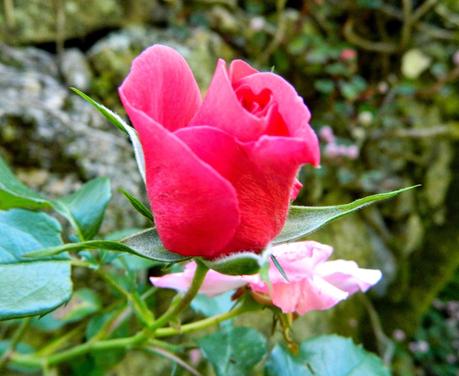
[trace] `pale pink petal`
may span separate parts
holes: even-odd
[[[246,283],[241,276],[232,276],[226,275],[210,270],[209,270],[199,291],[201,293],[210,296],[218,295],[228,291],[236,289],[245,285]],[[190,262],[185,267],[184,271],[180,273],[174,273],[159,277],[151,277],[150,280],[155,287],[176,289],[178,291],[186,291],[190,287],[196,268],[196,262]]]
[[[377,283],[381,279],[382,275],[381,271],[372,269],[359,268],[355,261],[335,260],[333,261],[325,262],[316,269],[317,274],[333,285],[352,294],[358,291],[364,292]]]
[[[296,281],[312,277],[315,272],[315,267],[328,259],[333,251],[332,247],[313,241],[304,241],[302,242],[298,242],[286,243],[273,247],[272,253],[285,271],[290,281]],[[285,282],[284,278],[271,261],[270,272],[270,280],[273,282]]]
[[[197,111],[201,103],[201,98],[199,89],[192,73],[185,59],[173,49],[162,45],[154,45],[141,53],[133,62],[130,72],[120,88],[125,99],[134,107],[170,130],[174,130],[186,126]]]
[[[282,312],[287,313],[297,312],[297,307],[303,293],[302,290],[302,282],[292,282],[290,283],[279,283],[273,284],[270,293],[271,298],[274,305],[281,308]]]
[[[296,312],[301,315],[311,311],[330,309],[332,307],[348,297],[348,293],[334,286],[321,278],[317,276],[314,276],[310,279],[304,279],[301,290],[301,296],[298,302]]]

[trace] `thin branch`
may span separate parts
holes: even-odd
[[[276,4],[277,12],[277,22],[276,31],[272,40],[258,60],[259,63],[262,64],[266,63],[274,52],[279,46],[284,38],[286,27],[286,23],[285,16],[284,12],[286,4],[286,0],[277,0]]]
[[[174,362],[195,376],[203,376],[202,374],[179,357],[176,355],[162,348],[158,347],[149,347],[144,349],[144,350],[148,352],[157,354],[162,356]]]
[[[439,125],[434,127],[424,128],[400,129],[389,131],[376,131],[371,135],[371,139],[389,138],[397,138],[420,139],[438,137],[446,136],[450,136],[454,134],[454,130],[451,126],[445,125]]]
[[[389,42],[385,42],[368,40],[356,34],[353,28],[354,21],[352,19],[348,19],[348,20],[345,24],[343,32],[346,39],[351,43],[365,50],[377,52],[384,53],[388,54],[397,52],[398,47],[394,44]]]
[[[438,1],[439,0],[426,0],[423,4],[419,6],[413,14],[411,18],[411,20],[412,24],[416,23],[419,19],[427,13]]]
[[[413,10],[412,1],[410,0],[402,0],[403,10],[403,23],[401,35],[400,48],[403,49],[408,45],[411,38],[412,20],[412,8]]]

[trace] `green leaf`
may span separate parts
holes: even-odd
[[[131,253],[151,260],[172,263],[186,260],[190,258],[167,251],[162,245],[155,230],[149,229],[128,237],[120,241],[98,240],[87,241],[78,243],[71,243],[55,247],[46,248],[33,252],[27,254],[26,256],[30,258],[54,256],[69,251],[80,251],[88,249],[102,249],[112,251]]]
[[[113,349],[110,351],[93,351],[85,357],[76,358],[70,362],[73,372],[70,374],[77,376],[89,376],[106,375],[111,373],[113,367],[123,359],[126,353],[127,349],[123,349]],[[114,319],[117,311],[100,313],[90,319],[86,328],[86,338],[89,339],[93,338],[102,328],[108,321]],[[130,333],[130,324],[129,320],[124,320],[109,336],[108,338],[120,338],[128,336]]]
[[[99,311],[102,306],[100,299],[94,291],[86,288],[82,288],[74,292],[69,302],[55,311],[40,317],[34,318],[32,322],[33,327],[45,332],[52,332],[61,328],[67,324],[79,321]]]
[[[266,375],[271,376],[283,375],[284,376],[315,376],[320,375],[329,376],[390,376],[389,372],[384,366],[381,360],[375,355],[366,351],[360,346],[355,345],[351,339],[341,337],[334,335],[327,335],[311,339],[302,343],[298,354],[294,355],[288,351],[285,347],[278,345],[272,351],[265,367]]]
[[[417,185],[390,192],[377,194],[365,197],[348,204],[332,206],[315,207],[291,206],[287,221],[281,233],[272,243],[277,244],[302,238],[312,233],[327,224],[335,220],[353,212],[380,201],[392,198],[403,192],[410,190],[419,186]]]
[[[173,263],[189,259],[190,257],[180,255],[169,251],[165,249],[161,242],[155,229],[148,229],[123,239],[122,242],[133,250],[135,254],[150,259],[158,261]]]
[[[211,269],[223,274],[232,275],[249,275],[257,273],[260,270],[261,260],[259,256],[252,252],[241,252],[213,260],[209,260],[203,259],[201,260],[205,265]]]
[[[54,208],[61,214],[68,219],[77,232],[81,240],[87,240],[93,238],[97,233],[101,225],[106,208],[111,197],[110,181],[106,178],[96,178],[83,185],[80,189],[68,196],[53,201]]]
[[[143,257],[136,255],[138,254],[124,253],[120,254],[115,252],[104,251],[101,258],[104,263],[112,263],[115,267],[134,272],[147,269],[151,267],[156,265],[160,265],[162,263]],[[137,233],[143,230],[136,228],[128,228],[123,230],[117,231],[107,235],[105,238],[107,240],[121,240],[129,236]]]
[[[121,189],[122,194],[126,197],[134,208],[135,209],[146,218],[153,222],[153,217],[151,212],[141,201],[125,190]]]
[[[102,305],[101,301],[99,297],[93,290],[87,288],[83,288],[76,291],[73,295],[70,301],[63,307],[53,313],[54,316],[65,323],[77,322],[97,312],[101,309]]]
[[[62,229],[56,220],[43,213],[33,212],[21,209],[14,209],[7,211],[0,212],[0,320],[42,314],[50,311],[69,300],[72,289],[70,262],[64,260],[29,260],[22,258],[26,253],[40,248],[56,246],[61,243],[60,233]]]
[[[13,208],[22,208],[35,210],[37,209],[50,208],[51,206],[50,202],[42,197],[37,193],[30,189],[16,178],[4,160],[0,156],[0,210],[5,210]]]
[[[125,133],[129,136],[132,143],[137,164],[140,173],[145,183],[145,166],[143,150],[137,134],[135,130],[131,127],[118,115],[104,106],[100,104],[81,91],[75,88],[69,88],[78,95],[96,108],[106,119],[114,125],[120,130]]]
[[[234,306],[234,302],[231,299],[234,291],[229,291],[225,293],[217,296],[210,297],[203,294],[199,294],[195,297],[191,303],[191,306],[193,310],[207,317],[210,317],[219,314],[227,312]]]
[[[254,366],[263,358],[267,347],[266,340],[263,335],[253,328],[237,327],[235,328],[227,328],[223,330],[201,338],[198,342],[203,354],[207,358],[214,368],[217,376],[238,376],[249,375]]]

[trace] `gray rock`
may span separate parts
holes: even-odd
[[[229,60],[234,57],[234,53],[219,35],[207,30],[199,29],[190,29],[187,37],[180,38],[171,32],[148,27],[130,27],[110,34],[96,43],[87,53],[88,59],[95,72],[95,77],[92,87],[97,94],[107,99],[110,105],[116,106],[118,102],[116,92],[116,86],[121,83],[128,72],[131,62],[141,51],[154,44],[159,43],[167,45],[179,51],[188,61],[199,85],[203,91],[207,88],[219,57]]]
[[[111,179],[114,195],[104,227],[105,232],[124,227],[140,226],[144,221],[129,206],[115,189],[122,187],[138,197],[143,191],[141,179],[138,173],[131,147],[127,139],[111,126],[107,124],[99,113],[81,99],[69,91],[59,80],[57,65],[52,55],[32,48],[17,49],[0,44],[1,61],[0,66],[0,112],[0,145],[6,152],[13,165],[22,167],[21,176],[33,186],[52,196],[56,194],[66,194],[85,181],[98,176],[107,176]],[[49,171],[49,179],[43,179],[36,169]]]
[[[85,56],[80,50],[73,48],[64,51],[61,57],[60,66],[61,72],[65,80],[68,85],[72,86],[84,91],[89,89],[91,83],[92,73],[88,64]]]

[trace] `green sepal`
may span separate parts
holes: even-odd
[[[29,253],[24,256],[31,258],[53,256],[65,252],[73,251],[76,252],[91,249],[102,249],[112,251],[130,253],[152,260],[163,262],[171,263],[183,261],[190,258],[166,250],[161,243],[155,230],[149,229],[130,236],[120,241],[98,240],[87,241],[78,243],[70,243],[56,247],[43,249]]]
[[[201,259],[202,262],[209,268],[223,274],[230,275],[248,275],[255,274],[259,271],[261,263],[261,257],[252,252],[239,252],[241,253],[236,253],[216,259],[212,260]]]
[[[125,190],[123,189],[118,190],[126,197],[136,211],[137,211],[146,218],[152,222],[154,221],[153,216],[151,212],[141,201],[131,194]]]
[[[111,123],[124,133],[128,135],[131,141],[133,147],[136,160],[138,168],[144,182],[146,181],[145,174],[145,166],[143,150],[136,131],[123,120],[120,116],[79,90],[75,88],[71,87],[71,90],[93,106]]]
[[[368,196],[343,205],[315,207],[295,206],[291,206],[289,212],[287,221],[280,235],[274,239],[273,244],[277,244],[300,239],[316,231],[323,226],[329,223],[353,212],[380,201],[392,198],[402,193],[420,186],[419,185],[409,187],[390,192],[382,193]]]

